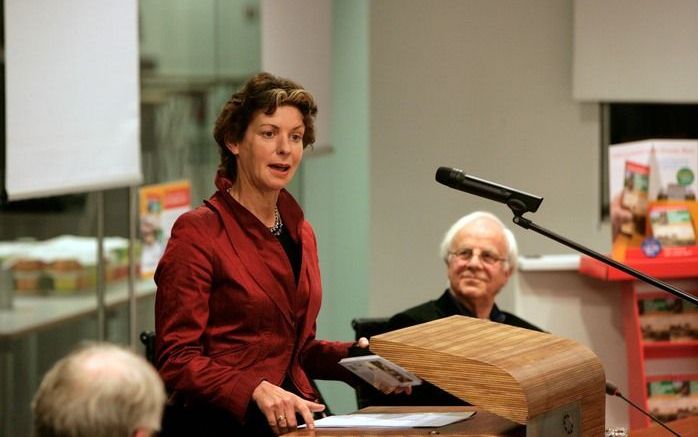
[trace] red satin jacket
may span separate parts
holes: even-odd
[[[321,283],[315,236],[300,207],[287,191],[281,191],[277,205],[289,234],[302,246],[302,260],[297,287],[289,260],[281,244],[256,217],[226,193],[231,182],[219,176],[216,181],[219,190],[203,205],[180,216],[173,226],[169,242],[155,274],[157,289],[155,309],[157,367],[169,390],[184,396],[213,404],[230,412],[239,422],[243,422],[253,390],[263,379],[280,386],[287,373],[304,398],[313,400],[318,397],[307,378],[354,380],[337,362],[347,355],[350,343],[315,340],[316,320],[321,304]]]

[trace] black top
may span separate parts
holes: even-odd
[[[286,226],[283,226],[280,234],[276,237],[282,245],[291,265],[294,275],[296,285],[298,285],[299,275],[301,266],[302,250],[301,246],[298,242],[294,241],[290,234],[287,230]]]
[[[448,289],[438,299],[429,301],[396,314],[388,322],[390,331],[447,317],[454,315],[461,315],[471,317],[476,317],[473,313],[459,302]],[[540,328],[510,313],[500,310],[495,303],[492,309],[489,319],[494,322],[502,323],[508,325],[543,332]]]

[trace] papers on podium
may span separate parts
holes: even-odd
[[[340,364],[379,390],[388,387],[404,387],[418,385],[422,382],[420,378],[394,363],[384,358],[377,355],[366,355],[355,357],[345,358],[339,361]]]
[[[391,428],[408,428],[431,427],[440,427],[470,418],[476,412],[446,412],[440,413],[432,412],[410,413],[368,413],[328,416],[314,421],[315,428],[368,428],[372,427]],[[298,427],[304,428],[305,424]]]

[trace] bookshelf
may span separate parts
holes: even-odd
[[[698,386],[698,339],[673,339],[657,337],[652,340],[647,338],[648,332],[643,337],[643,324],[646,331],[648,324],[640,309],[642,299],[678,299],[671,295],[641,282],[630,276],[589,257],[581,257],[579,270],[582,274],[605,281],[616,281],[622,294],[622,313],[628,368],[628,397],[648,411],[658,404],[650,401],[648,391],[651,383],[666,381],[695,381],[692,386]],[[694,295],[698,295],[698,257],[683,257],[671,259],[633,259],[626,262],[630,267],[667,282]],[[630,428],[635,430],[648,427],[651,423],[649,419],[634,409],[629,407]],[[694,327],[698,325],[698,311],[689,313]],[[698,406],[695,406],[693,414],[698,414]],[[691,395],[698,401],[698,392]]]

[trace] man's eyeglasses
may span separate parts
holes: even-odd
[[[454,252],[449,252],[449,254],[456,257],[462,261],[469,262],[473,257],[477,255],[482,263],[488,265],[495,265],[496,263],[506,261],[506,258],[499,257],[498,255],[492,252],[485,250],[470,248],[464,248]]]

